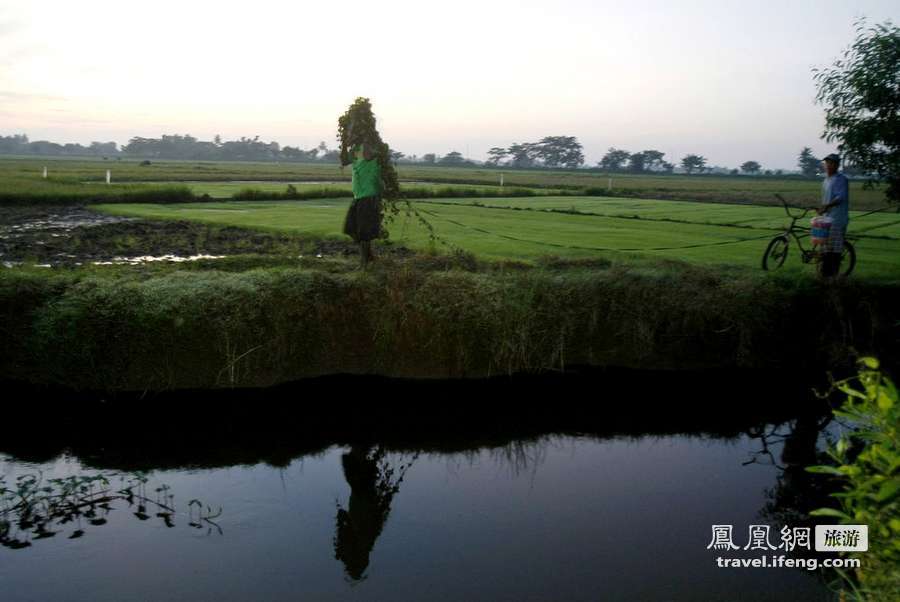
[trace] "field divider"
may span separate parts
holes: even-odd
[[[877,229],[893,226],[900,225],[900,220],[889,222],[874,225],[859,231],[860,232],[867,233]],[[898,240],[894,237],[887,237],[875,236],[874,238],[887,238],[891,240]]]
[[[782,232],[784,228],[760,227],[736,223],[728,224],[704,222],[670,218],[647,217],[623,215],[614,215],[591,212],[586,211],[550,208],[540,208],[501,206],[443,201],[423,200],[416,200],[415,203],[487,209],[552,213],[568,215],[574,215],[652,222],[675,223],[689,225],[757,230],[762,230],[770,232]],[[857,230],[850,237],[855,238],[865,238],[898,241],[898,237],[863,234],[872,230],[883,227],[900,224],[900,219],[899,221],[872,226],[863,230]],[[874,211],[856,217],[864,217],[878,211]]]
[[[701,243],[689,245],[666,247],[624,248],[596,247],[573,245],[566,245],[559,243],[553,243],[545,241],[537,241],[499,233],[466,224],[453,219],[441,216],[431,211],[422,208],[422,212],[440,220],[468,229],[485,234],[514,241],[559,248],[578,250],[624,252],[659,251],[679,250],[710,247],[727,245],[771,238],[769,234],[762,236],[710,243]]]
[[[540,208],[501,206],[478,204],[469,204],[456,202],[421,200],[417,200],[416,203],[455,206],[460,206],[487,209],[552,213],[568,215],[598,217],[639,221],[675,223],[704,226],[762,230],[775,232],[781,230],[780,228],[762,228],[748,225],[724,224],[686,220],[673,218],[643,217],[636,215],[618,215],[598,213],[586,211],[551,208]]]

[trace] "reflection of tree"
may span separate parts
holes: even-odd
[[[830,495],[834,490],[833,483],[823,475],[809,473],[804,469],[808,466],[822,463],[824,452],[819,451],[817,444],[820,435],[824,432],[827,440],[828,434],[825,429],[833,418],[830,410],[827,415],[805,414],[793,420],[781,424],[751,429],[746,434],[752,439],[758,439],[760,447],[745,464],[763,464],[775,466],[777,473],[775,485],[765,491],[767,501],[759,513],[764,520],[773,526],[776,541],[783,527],[814,529],[815,521],[809,514],[811,510],[832,504]],[[805,548],[783,550],[785,556],[806,557],[823,557],[822,553]],[[834,569],[826,569],[809,573],[826,584],[835,578]],[[781,445],[780,454],[776,448]]]
[[[456,454],[446,454],[446,460],[447,470],[456,475],[464,464],[473,467],[481,462],[486,452],[492,461],[499,468],[505,468],[510,476],[516,478],[523,474],[527,474],[533,483],[539,468],[547,459],[550,447],[560,449],[569,442],[565,436],[551,435],[546,435],[534,439],[528,438],[515,439],[501,444],[494,444],[487,447],[476,447],[460,450]]]
[[[784,423],[748,429],[747,433],[748,438],[758,440],[760,449],[751,453],[751,458],[742,464],[761,464],[773,466],[778,470],[775,486],[766,490],[768,502],[761,512],[762,516],[778,526],[808,526],[813,524],[807,512],[820,506],[820,501],[828,496],[827,481],[805,471],[806,466],[817,463],[820,455],[817,445],[819,436],[831,420],[830,415],[818,416],[812,414],[802,416]],[[779,454],[777,446],[781,447]]]
[[[149,520],[151,511],[168,527],[174,527],[176,515],[175,499],[167,485],[161,485],[148,493],[148,478],[140,473],[129,474],[103,474],[75,475],[62,478],[44,479],[41,473],[20,475],[13,484],[7,484],[4,478],[0,476],[0,545],[12,549],[22,549],[32,545],[32,541],[53,537],[62,531],[61,526],[70,524],[73,529],[68,538],[73,539],[83,537],[88,526],[101,526],[107,524],[107,519],[117,503],[124,502],[140,521]],[[193,499],[188,504],[188,526],[199,529],[206,528],[209,535],[215,528],[221,535],[221,529],[213,520],[221,514],[221,509],[214,513],[209,506],[204,506],[199,500]],[[119,489],[113,488],[109,480],[119,476]]]
[[[379,445],[370,451],[370,446],[353,446],[349,452],[342,455],[342,464],[345,478],[351,489],[350,498],[346,510],[337,502],[336,533],[334,540],[335,558],[343,562],[348,576],[355,581],[363,579],[373,547],[383,528],[389,514],[392,501],[406,472],[418,454],[395,470],[385,459],[385,449]]]
[[[769,500],[760,514],[779,526],[810,526],[814,524],[808,513],[812,510],[826,504],[831,490],[828,480],[806,471],[806,467],[819,462],[821,453],[817,447],[819,435],[831,421],[831,414],[825,416],[805,415],[789,422],[785,432],[779,426],[767,431],[763,429],[756,434],[761,441],[762,451],[758,452],[753,461],[760,457],[769,457],[778,471],[775,486],[766,492]],[[778,443],[782,444],[779,461],[775,461],[775,457],[769,448]]]
[[[826,462],[827,454],[819,450],[817,444],[819,436],[832,420],[833,416],[830,412],[825,416],[803,415],[787,423],[786,431],[782,431],[780,426],[751,433],[751,437],[757,436],[762,443],[762,451],[756,453],[757,457],[768,456],[778,470],[775,485],[766,491],[767,502],[760,512],[760,516],[773,525],[777,533],[784,527],[814,529],[816,522],[808,513],[815,509],[833,505],[834,481],[826,475],[810,473],[805,470],[807,466]],[[838,576],[834,568],[824,568],[811,574],[831,588]],[[825,557],[823,553],[803,548],[792,551],[785,550],[785,555],[805,557]],[[775,462],[771,447],[781,442],[780,462]]]

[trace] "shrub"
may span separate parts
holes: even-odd
[[[858,376],[838,382],[836,387],[847,395],[843,405],[833,413],[852,422],[857,428],[842,436],[829,454],[837,465],[808,467],[809,472],[831,474],[843,481],[844,489],[832,495],[840,500],[840,509],[824,508],[813,511],[811,515],[838,518],[842,524],[864,524],[869,526],[869,552],[854,555],[861,559],[861,567],[856,570],[856,579],[846,579],[857,600],[889,600],[900,591],[900,406],[896,387],[879,369],[879,362],[873,358],[863,358]]]

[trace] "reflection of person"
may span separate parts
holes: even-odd
[[[825,244],[824,254],[822,258],[821,273],[823,277],[832,277],[837,275],[839,269],[844,239],[849,221],[849,182],[845,175],[837,172],[841,157],[835,154],[831,154],[823,159],[826,175],[822,185],[822,196],[821,205],[816,211],[821,215],[826,215],[832,219],[829,236]]]
[[[369,562],[369,557],[376,541],[382,530],[390,510],[391,499],[398,488],[387,483],[382,477],[378,462],[383,452],[377,450],[370,456],[368,447],[353,446],[350,452],[342,455],[342,464],[345,477],[351,488],[351,492],[347,510],[339,507],[337,515],[337,530],[334,542],[335,548],[335,558],[343,562],[347,573],[353,580],[361,580]]]
[[[367,267],[369,261],[374,259],[370,242],[381,234],[381,214],[382,170],[371,144],[360,144],[353,149],[352,178],[352,189],[354,198],[349,208],[345,219],[344,232],[352,237],[360,246],[361,264],[363,268]]]

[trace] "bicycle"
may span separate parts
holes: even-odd
[[[769,242],[762,259],[762,269],[767,270],[776,270],[782,267],[787,257],[790,246],[790,239],[793,238],[801,252],[801,259],[803,263],[815,263],[820,271],[823,253],[816,249],[807,249],[803,247],[802,240],[810,235],[808,229],[796,225],[797,221],[805,218],[812,208],[805,208],[802,213],[798,214],[791,213],[789,204],[780,194],[774,195],[781,201],[791,222],[782,234],[777,235]],[[838,274],[842,277],[848,277],[856,265],[856,250],[850,241],[844,240]]]

